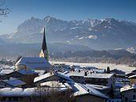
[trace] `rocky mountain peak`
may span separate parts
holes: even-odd
[[[38,41],[36,42],[41,42],[41,29],[46,26],[47,28],[47,35],[50,43],[51,42],[67,43],[74,44],[78,44],[88,46],[91,48],[104,49],[108,49],[120,48],[127,48],[135,45],[136,31],[136,27],[135,23],[131,23],[126,21],[120,21],[116,19],[112,18],[106,18],[102,20],[100,19],[91,19],[91,18],[83,20],[75,20],[67,21],[55,18],[56,17],[47,16],[43,19],[39,19],[39,18],[32,17],[24,22],[18,26],[16,34],[15,32],[12,37],[10,35],[10,39],[13,41],[22,42],[33,42]]]

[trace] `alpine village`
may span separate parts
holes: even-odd
[[[17,60],[13,68],[5,69],[1,70],[0,77],[0,102],[136,102],[136,70],[134,70],[130,73],[126,73],[120,70],[115,69],[110,71],[110,67],[107,67],[106,70],[88,66],[89,67],[75,66],[77,65],[56,64],[50,63],[49,55],[46,42],[45,28],[44,27],[43,35],[43,39],[41,49],[41,53],[40,51],[39,57],[21,57],[17,58]]]

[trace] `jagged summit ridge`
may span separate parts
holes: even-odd
[[[122,48],[127,48],[136,45],[135,39],[136,37],[136,23],[132,22],[118,20],[113,18],[97,19],[92,19],[90,18],[82,20],[72,20],[68,21],[59,19],[54,17],[48,16],[44,17],[46,18],[41,19],[33,17],[25,21],[17,27],[17,32],[13,34],[11,34],[9,38],[8,37],[6,38],[13,42],[32,43],[34,43],[41,42],[41,38],[42,36],[41,31],[46,25],[47,37],[47,41],[53,43],[51,42],[63,43],[74,44],[78,44],[88,46],[91,48],[101,49]]]

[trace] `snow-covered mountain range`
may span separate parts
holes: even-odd
[[[47,39],[48,43],[60,43],[82,45],[90,47],[92,49],[104,49],[102,50],[109,49],[123,48],[126,49],[132,47],[136,45],[136,23],[127,21],[123,21],[117,20],[113,18],[100,19],[93,19],[79,20],[75,20],[67,21],[48,16],[43,19],[35,18],[33,17],[25,21],[17,27],[17,32],[13,34],[5,35],[1,36],[1,39],[5,41],[15,42],[22,43],[37,43],[41,42],[42,38],[42,34],[41,32],[42,28],[46,26],[46,31]]]
[[[126,50],[131,53],[134,54],[136,54],[136,47],[129,47],[131,48],[127,48]]]

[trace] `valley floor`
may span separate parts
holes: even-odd
[[[61,61],[63,62],[57,61],[51,61],[52,64],[60,64],[73,65],[85,66],[89,66],[96,67],[101,69],[105,69],[109,66],[111,70],[114,69],[122,70],[123,71],[127,73],[131,72],[131,71],[136,69],[136,67],[129,67],[128,65],[118,64],[102,63],[79,63],[69,62],[65,62]]]

